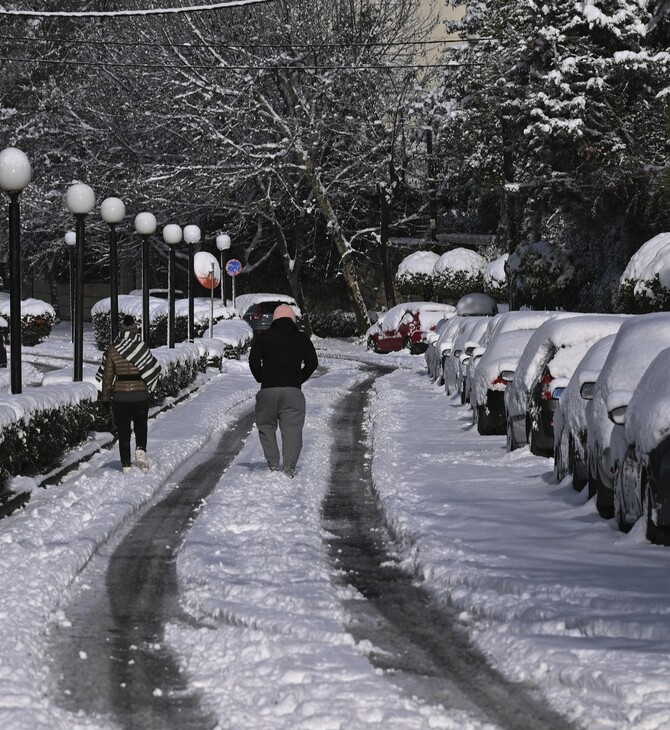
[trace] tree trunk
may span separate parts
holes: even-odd
[[[337,216],[330,203],[327,192],[319,176],[314,167],[313,161],[308,153],[298,143],[297,148],[321,212],[332,235],[339,253],[344,277],[355,312],[359,334],[364,334],[371,324],[366,306],[361,293],[352,256],[353,250],[341,229]]]

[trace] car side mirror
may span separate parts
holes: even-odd
[[[588,400],[592,400],[593,398],[595,386],[595,382],[586,382],[581,385],[580,391],[580,395],[583,399]]]
[[[614,408],[608,412],[608,417],[614,424],[619,425],[624,425],[627,408],[628,406],[625,405]]]

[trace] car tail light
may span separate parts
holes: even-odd
[[[541,382],[541,397],[547,400],[552,400],[552,394],[550,384],[554,379],[552,375],[547,371],[543,376]]]

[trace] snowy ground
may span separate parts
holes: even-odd
[[[503,437],[480,437],[470,424],[468,411],[427,379],[423,359],[406,355],[377,356],[351,344],[319,342],[320,356],[328,370],[306,386],[308,409],[304,451],[295,480],[266,473],[255,432],[215,489],[187,537],[177,564],[184,608],[195,621],[168,625],[166,639],[223,729],[488,728],[463,712],[430,706],[403,692],[365,657],[371,646],[356,643],[343,627],[347,618],[343,600],[353,595],[333,581],[319,512],[328,481],[329,421],[339,397],[364,376],[348,356],[400,368],[377,381],[369,414],[374,480],[407,566],[440,601],[454,606],[477,644],[506,676],[539,686],[553,707],[589,729],[670,727],[669,592],[664,576],[670,551],[647,544],[636,527],[628,536],[600,518],[586,496],[553,479],[550,462],[522,450],[506,455]],[[231,362],[226,373],[205,378],[197,395],[151,422],[148,449],[155,466],[149,475],[120,476],[117,450],[100,454],[57,487],[36,491],[26,509],[0,522],[0,726],[9,730],[115,728],[114,717],[87,717],[64,710],[48,674],[47,633],[77,630],[67,617],[68,597],[86,581],[84,569],[95,549],[125,529],[137,513],[176,485],[171,475],[251,404],[256,387],[244,363]]]

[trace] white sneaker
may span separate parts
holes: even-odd
[[[130,466],[123,466],[122,468],[122,472],[125,476],[125,474],[130,474],[132,471],[132,467]]]
[[[140,449],[135,450],[135,455],[136,465],[143,471],[147,471],[150,469],[150,465],[146,455],[146,451]]]

